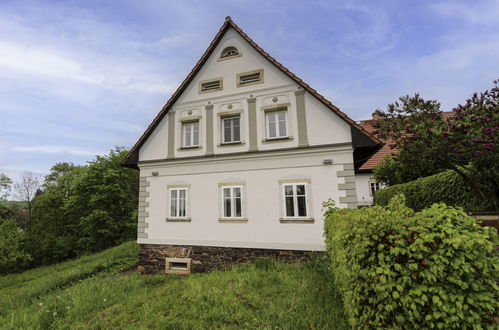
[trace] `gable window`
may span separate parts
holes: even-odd
[[[170,200],[170,207],[169,218],[187,218],[187,188],[169,188]]]
[[[239,52],[237,48],[233,46],[228,46],[230,47],[226,47],[222,52],[220,58],[225,58],[239,55]]]
[[[374,194],[377,190],[381,189],[381,184],[379,182],[371,181],[369,183],[369,187],[371,196],[374,196]]]
[[[187,122],[182,124],[183,147],[195,147],[199,146],[199,121],[195,121],[197,122]]]
[[[242,211],[243,207],[242,203],[242,186],[222,186],[222,218],[242,218],[243,216]]]
[[[285,108],[280,110],[270,111],[266,112],[265,115],[267,135],[267,139],[272,139],[283,138],[287,137],[287,111]]]
[[[291,183],[287,184],[283,184],[284,202],[284,213],[286,218],[302,218],[308,216],[307,193],[307,185],[304,183]]]
[[[238,116],[234,117],[222,118],[222,144],[239,143],[240,141],[240,116]]]
[[[257,70],[253,71],[237,74],[237,83],[238,87],[244,86],[246,85],[250,85],[263,82],[263,70]]]
[[[200,88],[200,92],[204,93],[205,92],[209,92],[222,90],[222,80],[221,78],[219,79],[215,79],[207,81],[201,82]]]

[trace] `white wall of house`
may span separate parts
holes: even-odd
[[[139,238],[138,243],[159,244],[193,245],[310,250],[324,250],[323,229],[322,202],[331,197],[340,207],[339,198],[343,194],[338,189],[338,184],[343,183],[345,178],[337,177],[336,173],[343,170],[343,164],[352,164],[352,150],[350,145],[341,146],[312,149],[305,153],[292,152],[275,154],[265,153],[258,156],[243,155],[236,157],[228,157],[213,161],[176,160],[159,164],[141,164],[140,169],[140,176],[147,177],[148,187],[146,227],[147,238]],[[315,220],[311,223],[280,223],[283,217],[283,196],[280,185],[284,181],[308,182],[308,199],[309,217]],[[221,194],[219,185],[228,182],[242,183],[244,187],[243,194],[243,206],[245,223],[227,223],[219,222],[221,215]],[[168,186],[188,185],[189,193],[188,212],[191,222],[167,222],[169,208]],[[333,159],[333,165],[323,165],[323,159]],[[158,176],[152,176],[152,172],[158,172]]]

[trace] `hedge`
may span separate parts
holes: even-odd
[[[495,228],[480,226],[460,208],[449,207],[444,204],[436,204],[420,212],[415,213],[404,205],[404,196],[398,195],[386,207],[376,206],[355,210],[347,209],[329,210],[325,223],[325,236],[333,279],[341,294],[350,325],[355,329],[427,329],[431,328],[448,329],[459,328],[496,329],[498,323],[495,317],[499,311],[499,301],[497,280],[499,275],[499,260],[496,248],[499,241]]]
[[[472,190],[456,172],[449,170],[444,172],[405,183],[392,186],[376,191],[373,202],[377,205],[386,206],[393,197],[398,194],[402,194],[406,196],[406,202],[408,207],[417,210],[421,210],[430,206],[435,203],[445,203],[452,206],[459,206],[463,208],[468,212],[493,211],[498,211],[498,206],[489,201],[485,201]]]

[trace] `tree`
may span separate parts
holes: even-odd
[[[12,182],[12,180],[7,176],[3,173],[0,173],[0,201],[6,200],[6,199],[10,194]]]
[[[25,225],[25,230],[29,231],[31,224],[31,219],[33,204],[33,200],[40,186],[39,179],[31,172],[26,171],[21,175],[21,180],[15,183],[14,186],[16,193],[17,198],[26,203],[27,218]]]
[[[23,270],[28,265],[32,258],[26,249],[25,243],[26,241],[26,235],[16,224],[14,220],[6,220],[0,224],[0,274],[4,274]]]
[[[499,206],[499,91],[498,80],[493,88],[480,94],[475,93],[464,105],[459,105],[453,109],[453,115],[446,119],[442,119],[439,103],[433,100],[426,101],[417,94],[413,97],[406,96],[399,99],[399,103],[389,104],[386,111],[376,111],[380,118],[378,125],[380,136],[386,140],[393,141],[393,146],[399,150],[393,158],[405,168],[425,169],[435,173],[448,169],[452,170],[459,174],[470,187],[484,199],[494,200]]]

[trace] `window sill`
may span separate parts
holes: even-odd
[[[178,148],[178,151],[183,151],[190,150],[199,149],[203,147],[201,146],[190,146],[188,147],[184,147]]]
[[[168,222],[191,222],[191,218],[166,218],[165,221]]]
[[[316,219],[312,218],[281,218],[279,219],[280,223],[294,223],[303,224],[314,223]]]
[[[220,147],[224,147],[237,146],[243,145],[246,143],[242,141],[240,141],[238,142],[222,143],[216,146]]]
[[[219,218],[218,221],[220,223],[247,223],[248,221],[248,219],[244,218]]]
[[[270,138],[262,140],[262,143],[266,143],[281,142],[289,141],[293,140],[293,137],[289,136],[288,137]]]

